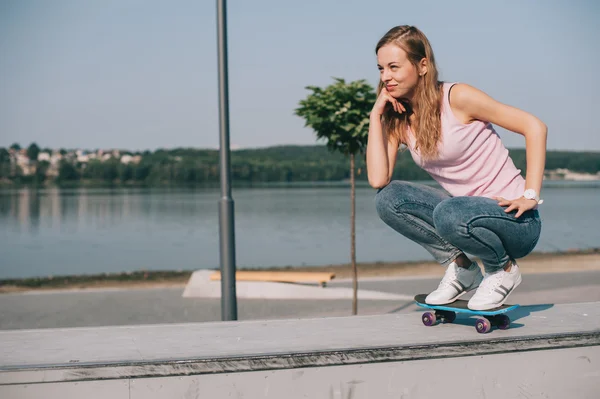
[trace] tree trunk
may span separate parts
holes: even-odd
[[[356,263],[355,222],[355,155],[350,153],[350,166],[351,196],[351,259],[353,278],[353,293],[352,314],[357,316],[357,292],[358,288],[357,267]]]

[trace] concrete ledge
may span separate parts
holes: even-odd
[[[472,319],[458,317],[455,323],[428,327],[421,325],[420,311],[412,314],[288,320],[204,323],[168,325],[7,331],[0,332],[0,387],[10,385],[85,381],[228,373],[246,371],[274,370],[449,358],[596,346],[600,346],[600,307],[598,303],[525,306],[512,313],[513,327],[507,331],[496,330],[484,335],[476,333]]]
[[[236,282],[243,281],[258,281],[281,282],[304,283],[316,283],[324,287],[328,282],[335,278],[335,274],[330,272],[304,271],[296,271],[290,270],[282,271],[256,270],[246,271],[243,270],[235,272],[235,278]],[[221,281],[221,273],[218,269],[210,275],[210,279],[216,281]]]
[[[30,384],[60,382],[75,382],[157,377],[170,377],[238,372],[278,370],[317,367],[364,364],[402,361],[425,360],[523,352],[553,349],[577,348],[600,345],[600,332],[595,333],[546,335],[537,337],[493,340],[481,342],[467,342],[445,343],[434,345],[422,345],[312,352],[313,353],[292,353],[206,359],[164,359],[151,361],[117,362],[40,366],[35,366],[30,368],[10,367],[0,370],[0,385]]]
[[[289,282],[245,281],[236,281],[236,297],[242,299],[281,299],[310,300],[321,299],[325,300],[350,299],[354,296],[351,288],[339,287],[323,287],[315,285],[301,284]],[[193,272],[183,292],[183,297],[212,298],[216,299],[221,298],[221,282],[211,278],[215,272],[203,270]],[[357,296],[359,300],[412,300],[413,296],[358,289]]]

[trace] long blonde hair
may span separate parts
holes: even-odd
[[[435,158],[438,154],[438,145],[441,135],[441,114],[442,82],[438,81],[438,73],[432,48],[427,38],[420,30],[413,26],[405,25],[392,28],[378,41],[376,48],[376,54],[383,45],[392,44],[396,45],[407,53],[409,61],[417,68],[424,57],[427,61],[427,72],[419,78],[411,104],[404,104],[407,109],[407,113],[397,114],[390,106],[382,117],[382,126],[386,134],[395,136],[400,143],[408,144],[407,132],[408,126],[412,128],[416,141],[415,148],[419,149],[422,158],[427,159]],[[385,85],[381,80],[376,91],[378,95]],[[413,112],[415,117],[411,126],[410,117]]]

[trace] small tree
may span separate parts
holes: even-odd
[[[37,183],[44,183],[46,179],[48,170],[50,166],[49,162],[44,160],[44,161],[39,162],[39,163],[36,168],[34,177],[34,181]]]
[[[0,164],[9,163],[10,161],[10,155],[7,149],[3,147],[0,147]]]
[[[30,145],[27,149],[27,155],[30,160],[31,161],[35,163],[36,162],[37,162],[40,151],[40,148],[35,142],[30,144]]]
[[[369,123],[369,114],[376,99],[375,91],[364,79],[347,83],[342,78],[334,78],[335,82],[323,89],[315,86],[307,86],[305,89],[313,91],[305,99],[301,100],[295,114],[305,119],[305,126],[310,127],[315,131],[317,138],[326,140],[327,147],[331,152],[338,151],[350,158],[351,206],[351,261],[353,277],[353,300],[352,311],[353,315],[357,315],[357,298],[358,282],[356,260],[355,227],[355,155],[364,153],[367,143]]]
[[[59,174],[57,180],[62,182],[65,181],[74,181],[80,178],[79,172],[73,164],[68,161],[62,160],[59,165]]]
[[[6,178],[6,179],[10,177],[11,175],[11,164],[10,155],[9,151],[5,148],[4,147],[0,147],[0,180]]]

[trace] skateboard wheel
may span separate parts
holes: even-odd
[[[498,315],[496,320],[498,328],[504,330],[508,329],[510,326],[510,318],[506,315]]]
[[[491,324],[489,320],[484,318],[478,318],[476,321],[476,329],[478,333],[486,333],[490,331],[491,329]]]
[[[436,322],[436,317],[435,313],[431,312],[424,312],[422,316],[422,321],[425,326],[431,326],[435,324]]]

